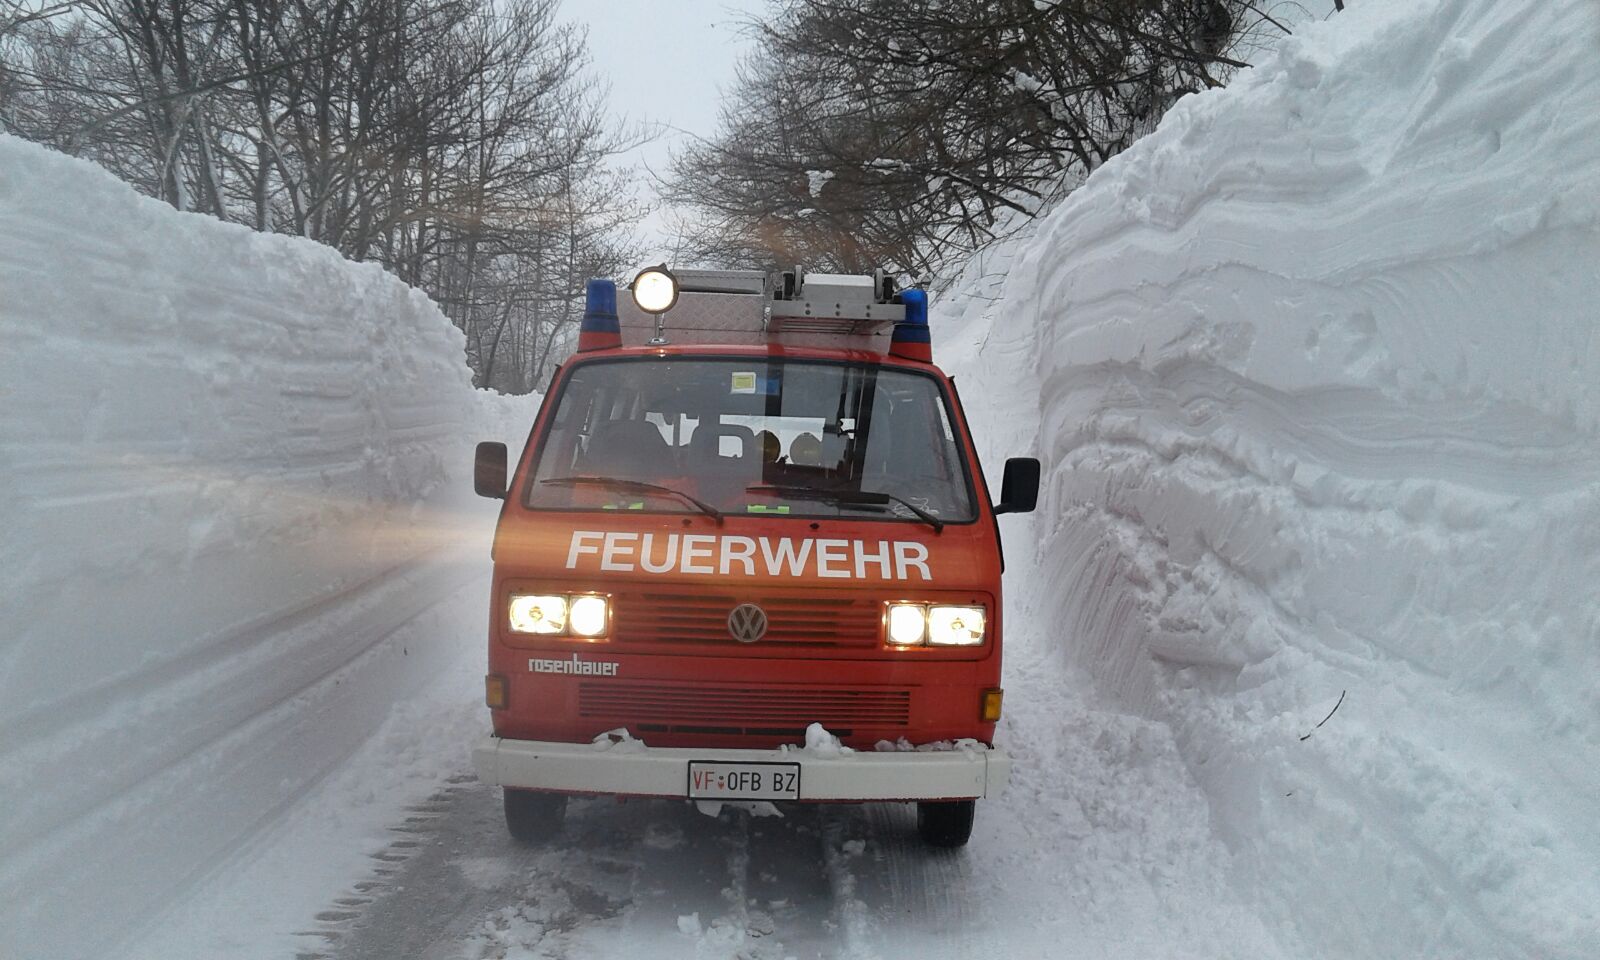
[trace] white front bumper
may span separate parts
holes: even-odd
[[[800,764],[800,801],[900,801],[999,797],[1009,778],[1012,759],[1003,751],[991,748],[965,748],[925,752],[856,752],[835,756],[820,756],[797,749],[718,749],[649,747],[639,742],[588,744],[511,740],[491,736],[473,749],[473,765],[480,780],[493,785],[567,792],[662,797],[688,797],[689,761],[775,762]]]

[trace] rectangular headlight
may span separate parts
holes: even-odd
[[[512,631],[525,634],[560,635],[566,631],[568,615],[568,597],[557,595],[511,594],[509,606],[509,624]]]
[[[975,646],[983,643],[985,634],[985,609],[980,606],[932,605],[928,609],[928,641],[931,645],[946,646]]]
[[[588,594],[552,595],[515,593],[511,595],[508,612],[510,629],[515,633],[552,636],[564,636],[592,640],[605,638],[609,632],[611,620],[610,600],[608,596]]]

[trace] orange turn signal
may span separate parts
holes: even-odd
[[[485,677],[485,700],[488,707],[492,709],[503,709],[507,706],[508,698],[507,682],[503,676],[490,674]]]
[[[999,688],[993,688],[983,692],[981,700],[981,719],[986,722],[994,722],[999,720],[1002,712],[1003,690]]]

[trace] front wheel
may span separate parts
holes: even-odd
[[[524,844],[538,844],[550,839],[560,831],[567,800],[566,795],[508,788],[504,788],[504,814],[508,830],[514,839]]]
[[[947,848],[964,846],[970,839],[974,822],[976,801],[968,800],[917,803],[917,828],[922,840],[932,846]]]

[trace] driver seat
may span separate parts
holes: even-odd
[[[603,423],[596,427],[588,443],[583,463],[584,471],[593,475],[621,479],[649,481],[669,469],[674,460],[670,446],[656,426],[644,420],[617,420]]]

